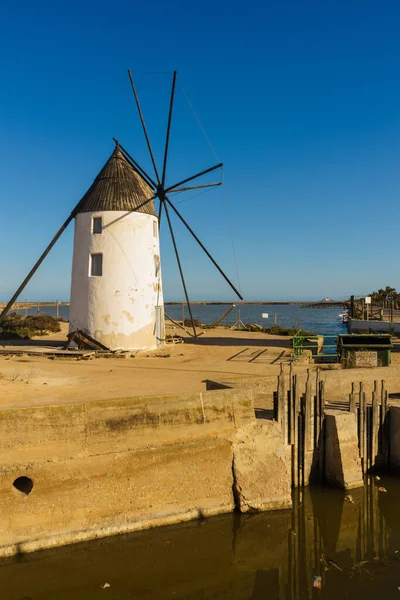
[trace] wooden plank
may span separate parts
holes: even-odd
[[[45,356],[49,357],[51,356],[76,357],[80,357],[94,355],[96,351],[82,350],[65,350],[45,348],[15,347],[8,347],[0,349],[0,355],[10,356],[14,355],[17,356],[23,355],[34,356]]]
[[[66,347],[74,341],[78,346],[82,346],[86,349],[88,348],[93,350],[97,350],[110,351],[110,349],[88,334],[81,330],[77,330],[67,335],[68,342]]]

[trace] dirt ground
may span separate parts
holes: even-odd
[[[132,396],[147,396],[199,391],[205,391],[205,379],[223,379],[230,375],[251,376],[278,373],[280,361],[290,360],[291,339],[287,337],[266,335],[262,333],[234,331],[223,327],[207,330],[196,342],[180,330],[168,329],[169,334],[184,334],[184,343],[170,344],[164,348],[151,352],[140,352],[133,358],[95,358],[79,361],[74,358],[50,358],[39,356],[0,356],[0,407],[7,408],[78,402]],[[32,340],[25,349],[60,347],[66,340],[67,324],[62,323],[61,333]],[[8,349],[15,348],[21,349],[21,344],[14,346],[15,342],[4,342]]]
[[[255,332],[236,331],[220,327],[207,331],[196,342],[179,329],[168,328],[167,333],[171,335],[184,335],[184,343],[169,344],[165,348],[150,352],[140,352],[133,358],[92,358],[88,360],[78,360],[74,357],[49,359],[45,356],[0,356],[0,408],[8,408],[68,403],[135,396],[149,396],[201,391],[205,391],[205,379],[223,380],[231,376],[245,377],[277,375],[281,362],[289,362],[291,351],[291,338]],[[48,348],[63,348],[66,340],[67,324],[62,323],[62,332],[13,346],[14,342],[4,342],[8,349],[14,348],[30,350]],[[400,365],[400,352],[393,352],[392,365]],[[395,348],[400,351],[400,343]]]

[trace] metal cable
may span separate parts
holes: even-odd
[[[208,192],[212,191],[215,188],[209,188],[205,190],[187,198],[185,198],[178,202],[175,202],[175,205],[179,205],[187,201],[197,197]],[[178,191],[177,193],[179,193]]]
[[[243,295],[240,281],[238,264],[235,245],[234,240],[230,215],[230,209],[229,202],[225,187],[226,186],[222,185],[224,196],[226,207],[226,211],[228,230],[228,234],[230,238],[235,266],[238,286],[239,292]],[[221,170],[223,174],[223,167]],[[222,179],[223,181],[223,175]]]
[[[182,86],[180,86],[181,89],[193,113],[205,137],[214,155],[218,162],[221,162],[216,152],[213,147],[209,138],[197,114],[194,108],[189,99],[187,94]]]

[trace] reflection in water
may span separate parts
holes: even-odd
[[[316,598],[335,599],[376,599],[379,594],[389,598],[400,598],[400,518],[399,514],[400,482],[395,479],[386,478],[381,481],[369,480],[365,488],[353,491],[347,498],[343,492],[318,487],[295,491],[295,506],[294,510],[241,516],[231,515],[136,533],[24,556],[16,560],[0,562],[0,587],[2,600],[61,600],[106,598],[110,600],[127,600],[132,598],[205,600],[210,599],[266,599],[288,600]],[[387,492],[379,491],[379,487],[387,488]],[[108,582],[110,587],[102,588]]]

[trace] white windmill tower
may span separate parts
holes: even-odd
[[[70,307],[70,334],[80,329],[111,350],[153,349],[163,341],[164,315],[161,277],[158,220],[153,201],[147,202],[154,192],[123,156],[117,144],[113,153],[88,190],[76,207]]]
[[[108,349],[148,349],[156,347],[164,338],[164,317],[160,262],[159,233],[162,214],[164,210],[176,257],[193,331],[193,338],[197,336],[186,284],[171,220],[170,208],[187,229],[238,297],[243,300],[241,295],[169,198],[168,194],[219,185],[221,182],[187,186],[186,184],[206,174],[222,168],[222,162],[172,185],[166,183],[168,154],[176,81],[176,71],[173,76],[162,171],[157,168],[136,90],[130,71],[128,71],[146,141],[154,170],[155,179],[146,172],[117,140],[114,152],[87,192],[60,228],[6,306],[0,316],[0,324],[41,264],[70,223],[75,219],[75,229],[70,308],[70,333],[81,331]],[[158,217],[154,206],[155,197],[159,199]]]

